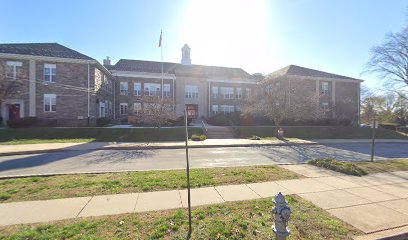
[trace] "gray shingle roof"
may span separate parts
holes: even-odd
[[[176,74],[183,75],[192,75],[196,76],[209,77],[214,76],[219,78],[224,77],[232,77],[251,78],[251,75],[240,68],[233,68],[212,66],[196,65],[184,65],[177,63],[163,62],[163,69],[164,73]],[[138,60],[120,59],[115,65],[107,66],[108,70],[127,71],[141,72],[156,73],[161,73],[161,62],[149,61]]]
[[[307,68],[294,65],[290,65],[269,74],[272,77],[285,75],[294,76],[300,76],[313,77],[330,78],[341,79],[345,79],[360,80],[358,79],[357,79],[345,76],[329,73],[317,70]]]
[[[90,57],[71,49],[57,43],[26,43],[16,44],[0,44],[0,53],[17,54],[25,55],[42,56],[50,57],[67,58],[73,59],[90,60],[95,60]]]

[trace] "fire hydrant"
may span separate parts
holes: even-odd
[[[287,228],[288,222],[291,214],[291,210],[287,205],[288,203],[283,196],[280,191],[274,198],[272,201],[275,205],[272,210],[272,215],[274,215],[275,223],[272,227],[273,230],[276,235],[276,239],[279,240],[285,240],[290,233],[289,229]]]

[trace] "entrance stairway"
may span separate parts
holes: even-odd
[[[207,138],[210,139],[229,139],[234,138],[234,135],[231,127],[218,127],[220,126],[215,127],[213,126],[209,126],[207,129]]]

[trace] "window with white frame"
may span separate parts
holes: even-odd
[[[220,107],[220,111],[224,113],[225,114],[231,113],[234,112],[234,106],[232,105],[221,105]]]
[[[44,64],[44,81],[52,83],[55,83],[56,81],[56,64]]]
[[[321,94],[329,94],[329,83],[327,82],[322,82],[321,85]]]
[[[218,109],[218,105],[212,105],[211,110],[212,110],[212,114],[215,115],[217,114],[219,110]]]
[[[133,109],[135,115],[140,115],[142,111],[142,104],[140,102],[136,102],[135,104],[134,102]]]
[[[192,85],[186,85],[185,88],[185,98],[198,98],[198,86]]]
[[[44,112],[56,112],[56,94],[44,94],[44,100],[43,98],[44,106]]]
[[[170,84],[164,84],[163,87],[163,96],[166,97],[170,97]]]
[[[246,88],[246,96],[247,98],[250,97],[251,93],[251,89],[250,88]]]
[[[6,64],[6,77],[11,79],[16,80],[19,74],[22,70],[22,62],[12,61],[7,61]]]
[[[242,90],[243,89],[239,88],[234,89],[236,90],[236,97],[237,99],[241,99],[242,97]]]
[[[128,103],[120,103],[120,114],[123,115],[127,115],[128,113]]]
[[[328,102],[322,102],[322,112],[323,116],[326,116],[329,110],[329,106]]]
[[[234,88],[230,87],[221,87],[221,94],[222,94],[224,99],[234,99]]]
[[[147,96],[161,96],[160,84],[156,83],[145,83],[144,86],[144,95]]]
[[[213,86],[211,90],[212,90],[212,98],[214,99],[218,98],[218,87],[214,86]],[[218,110],[218,107],[216,104],[217,108]]]
[[[134,96],[141,96],[141,83],[139,82],[135,82],[134,85]]]
[[[120,82],[120,95],[128,95],[128,82]]]

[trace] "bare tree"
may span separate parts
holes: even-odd
[[[299,90],[291,85],[290,81],[275,81],[269,77],[258,84],[256,94],[252,94],[251,97],[246,100],[246,103],[243,109],[244,114],[260,114],[272,120],[277,127],[281,126],[281,123],[286,120],[303,120],[308,119],[308,120],[317,118],[321,113],[318,107],[318,98],[315,94],[309,95],[302,94]]]
[[[136,119],[139,122],[143,122],[143,123],[152,125],[159,128],[166,124],[167,122],[172,121],[176,121],[177,117],[174,110],[173,105],[172,99],[166,98],[162,98],[154,96],[143,96],[141,103],[141,109],[137,112]]]
[[[392,88],[395,91],[399,93],[408,87],[408,26],[407,26],[397,33],[390,33],[386,35],[385,40],[381,45],[376,46],[371,49],[371,57],[362,74],[368,73],[372,73],[385,80],[385,85]]]
[[[11,96],[16,94],[19,93],[19,88],[23,83],[21,79],[17,78],[17,79],[12,77],[14,76],[9,76],[8,71],[10,70],[5,70],[3,65],[0,65],[0,73],[2,73],[6,72],[6,74],[0,74],[0,104],[5,101],[5,100]],[[17,69],[16,73],[16,77],[20,76],[21,74],[21,70]]]

